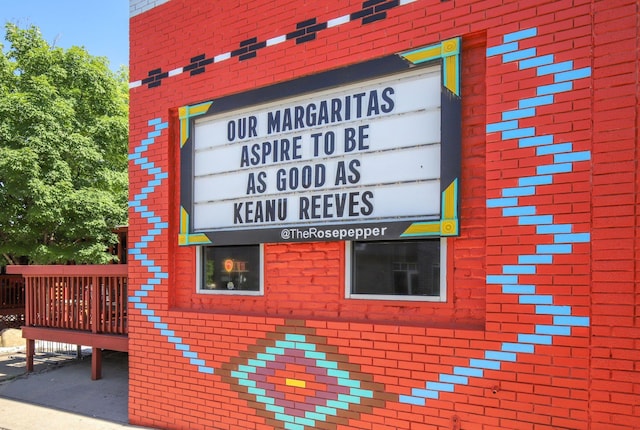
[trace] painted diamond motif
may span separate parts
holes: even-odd
[[[223,367],[223,379],[241,392],[241,396],[275,427],[290,430],[333,429],[339,424],[346,424],[349,418],[358,418],[361,413],[370,413],[373,407],[384,407],[384,386],[372,381],[372,377],[359,371],[359,366],[349,363],[347,356],[338,353],[336,348],[326,344],[326,339],[315,335],[315,330],[307,328],[302,329],[298,327],[296,331],[305,333],[274,333],[260,346],[254,347],[248,358],[239,358]]]

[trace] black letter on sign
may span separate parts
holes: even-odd
[[[234,224],[243,224],[243,221],[242,216],[240,212],[242,209],[243,203],[235,203],[234,206]]]

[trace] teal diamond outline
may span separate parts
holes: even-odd
[[[261,351],[255,353],[253,357],[244,360],[231,368],[227,367],[230,381],[253,399],[254,407],[261,406],[272,415],[275,420],[287,430],[306,430],[316,429],[319,422],[332,424],[332,418],[341,418],[341,411],[363,413],[350,409],[355,405],[365,406],[368,410],[372,407],[383,407],[386,402],[376,397],[376,392],[385,393],[383,385],[367,380],[373,376],[354,370],[349,370],[342,368],[340,363],[348,364],[348,356],[338,353],[332,346],[310,342],[308,335],[293,333],[278,333],[281,339],[272,339],[270,345],[262,346]],[[313,411],[304,411],[304,417],[295,416],[286,412],[285,407],[276,404],[277,399],[270,396],[265,389],[257,386],[257,382],[251,379],[250,375],[256,373],[259,368],[266,368],[269,363],[276,362],[279,357],[285,357],[288,350],[302,351],[306,359],[313,360],[315,366],[326,369],[327,375],[335,378],[339,386],[348,389],[348,394],[339,393],[336,400],[327,399],[325,405],[313,405]],[[320,351],[324,348],[330,351]]]

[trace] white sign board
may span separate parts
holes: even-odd
[[[441,71],[439,65],[429,67],[268,103],[195,119],[193,129],[192,232],[212,232],[272,228],[344,225],[439,219],[441,208]]]

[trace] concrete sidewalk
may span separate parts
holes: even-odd
[[[41,406],[23,401],[16,401],[0,397],[0,429],[5,430],[30,430],[37,429],[60,430],[80,429],[105,430],[136,428],[125,424],[90,417],[45,406]]]
[[[25,366],[26,358],[23,349],[8,350],[4,347],[0,352],[0,429],[13,430],[31,430],[35,428],[44,428],[55,430],[82,428],[99,430],[131,428],[141,428],[128,425],[128,362],[126,353],[106,351],[103,356],[103,378],[96,381],[91,380],[91,361],[89,356],[79,360],[72,357],[36,357],[34,364],[34,372],[27,374]]]

